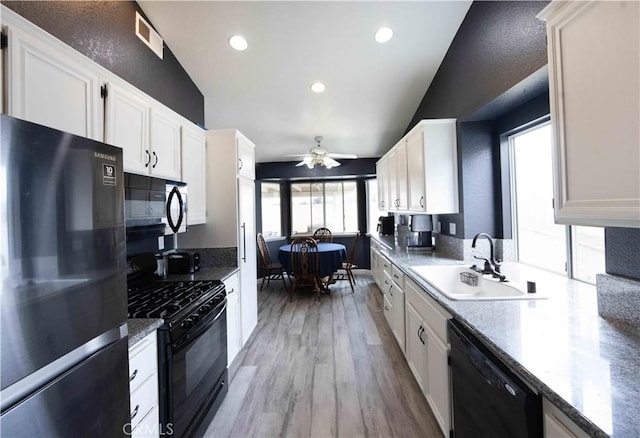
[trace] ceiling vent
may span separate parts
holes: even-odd
[[[160,36],[138,12],[136,12],[136,19],[135,34],[161,59],[163,59],[163,40]]]

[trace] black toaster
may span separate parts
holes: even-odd
[[[191,274],[200,270],[200,258],[198,252],[191,253],[187,252],[175,252],[167,255],[168,274]]]

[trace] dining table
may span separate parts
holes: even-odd
[[[347,254],[345,245],[334,243],[317,243],[318,253],[319,277],[332,277],[332,274],[342,267],[342,264],[346,259]],[[292,274],[291,253],[291,244],[280,246],[278,253],[278,259],[288,273]]]

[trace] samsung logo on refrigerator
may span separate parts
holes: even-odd
[[[94,152],[94,157],[111,161],[116,161],[116,157],[98,152]]]

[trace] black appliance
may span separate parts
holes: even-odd
[[[156,260],[154,254],[143,254],[129,259],[128,270],[129,318],[163,318],[165,323],[158,331],[159,402],[161,430],[172,429],[175,436],[183,437],[202,436],[207,427],[228,391],[227,362],[226,290],[222,281],[161,281],[155,276]]]
[[[0,383],[0,429],[4,436],[120,436],[130,419],[128,372],[126,270],[122,149],[11,117],[0,115],[0,190],[4,193],[0,197]]]
[[[200,270],[200,257],[198,252],[191,253],[187,252],[176,252],[172,253],[166,254],[166,258],[168,267],[168,274],[191,274]]]
[[[395,220],[393,215],[389,216],[380,216],[378,221],[377,230],[380,235],[394,235],[395,229]]]
[[[531,390],[490,352],[461,324],[454,320],[449,320],[448,330],[451,347],[450,362],[453,400],[454,438],[477,437],[543,437],[542,424],[542,398]]]
[[[432,219],[431,215],[411,215],[410,231],[418,233],[416,242],[408,245],[408,249],[433,249],[432,238]]]
[[[140,175],[125,173],[125,214],[127,234],[128,239],[136,239],[163,236],[187,231],[187,183],[169,181],[162,179]]]

